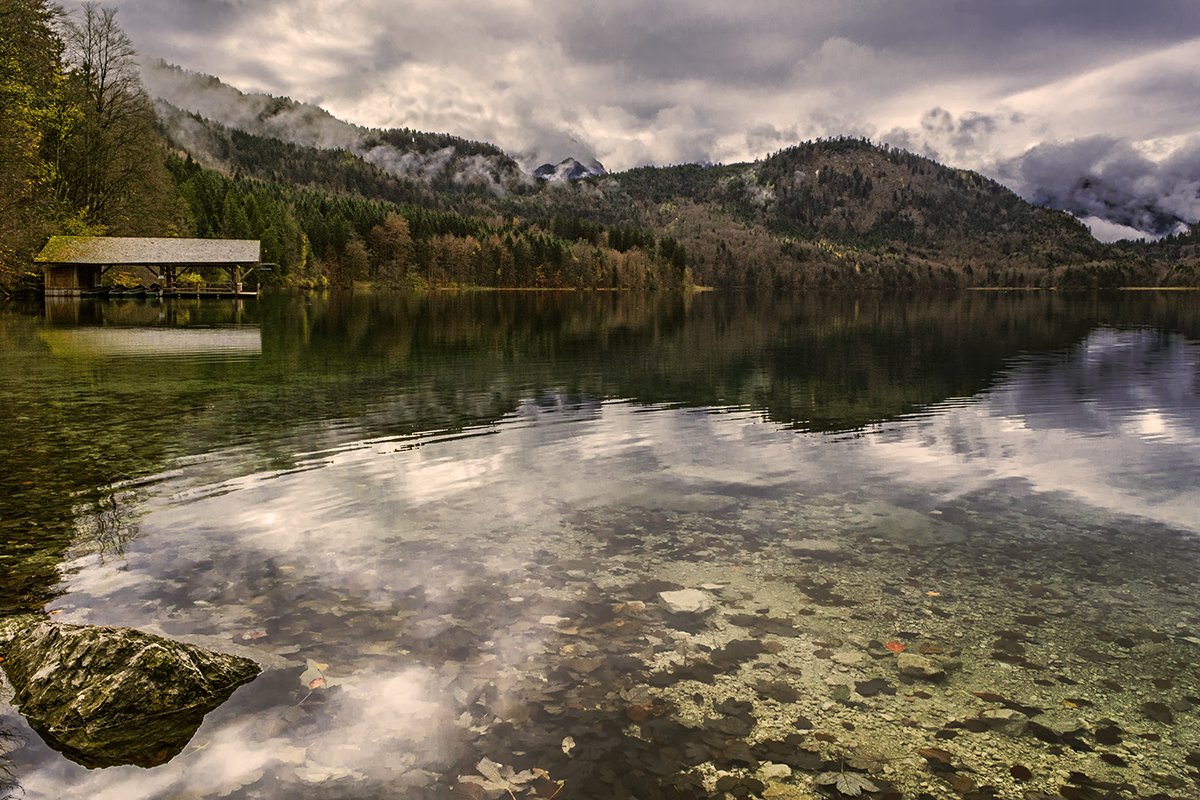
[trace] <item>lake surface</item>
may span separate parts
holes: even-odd
[[[256,302],[88,302],[0,308],[0,611],[49,610],[60,623],[128,626],[256,660],[265,671],[210,714],[183,752],[161,766],[87,769],[48,747],[0,692],[0,771],[24,798],[705,797],[1073,798],[1200,797],[1200,294],[1087,295],[967,293],[929,298],[486,293],[430,296],[268,297]]]

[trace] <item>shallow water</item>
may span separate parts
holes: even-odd
[[[161,767],[85,769],[48,748],[10,705],[0,704],[9,769],[27,798],[324,797],[843,797],[1200,797],[1200,307],[1192,294],[1063,297],[1047,294],[781,299],[544,294],[265,299],[257,303],[92,303],[0,311],[2,606],[7,612],[45,607],[61,622],[129,626],[257,660],[265,672],[209,715],[185,751]],[[706,607],[672,613],[677,597]]]

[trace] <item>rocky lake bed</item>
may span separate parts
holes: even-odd
[[[223,795],[252,797],[265,784],[294,785],[312,796],[403,791],[414,797],[670,797],[1139,798],[1187,798],[1200,789],[1200,678],[1195,667],[1200,619],[1191,599],[1198,561],[1187,538],[1139,522],[1056,513],[1051,521],[1031,502],[989,521],[975,519],[978,503],[1003,503],[1003,494],[930,508],[880,501],[856,504],[853,493],[798,498],[778,490],[748,511],[730,496],[710,492],[646,494],[637,503],[572,511],[551,540],[507,530],[503,542],[478,540],[464,550],[417,535],[407,544],[427,567],[386,603],[303,595],[284,601],[291,613],[270,616],[283,584],[305,588],[318,576],[290,571],[260,578],[280,585],[242,605],[235,585],[171,612],[160,632],[211,627],[239,633],[191,637],[266,665],[265,675],[241,690],[241,737],[269,744],[256,768],[230,779]],[[362,750],[365,744],[407,754],[347,767],[337,748]],[[372,697],[397,716],[359,731],[370,743],[352,738]],[[1137,544],[1152,532],[1158,545],[1149,551]],[[59,618],[81,614],[66,603]]]

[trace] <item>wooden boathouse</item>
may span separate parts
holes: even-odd
[[[261,240],[88,236],[53,236],[34,260],[44,269],[46,296],[75,296],[103,294],[102,276],[112,268],[141,268],[152,283],[147,291],[167,296],[199,296],[232,297],[255,296],[257,291],[244,291],[243,280],[261,266]],[[216,270],[226,278],[224,282],[199,285],[179,285],[178,278],[185,273],[199,273]]]

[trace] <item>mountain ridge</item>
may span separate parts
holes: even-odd
[[[1032,205],[998,182],[972,171],[953,168],[903,150],[847,136],[801,143],[753,162],[725,165],[689,164],[608,172],[596,160],[586,165],[573,157],[538,167],[531,176],[496,145],[407,129],[373,130],[339,121],[322,108],[268,95],[246,95],[214,78],[160,64],[150,82],[165,132],[177,148],[209,167],[230,174],[477,216],[511,218],[546,232],[570,232],[565,241],[579,241],[578,230],[592,231],[586,239],[622,252],[630,243],[657,255],[660,241],[670,241],[668,260],[686,263],[688,280],[709,285],[759,287],[970,285],[1089,286],[1154,282],[1159,275],[1183,283],[1195,281],[1198,270],[1183,247],[1184,266],[1158,264],[1155,247],[1116,247],[1099,243],[1081,222],[1067,213]],[[197,109],[183,110],[160,96],[198,97]],[[206,119],[205,110],[228,121]]]

